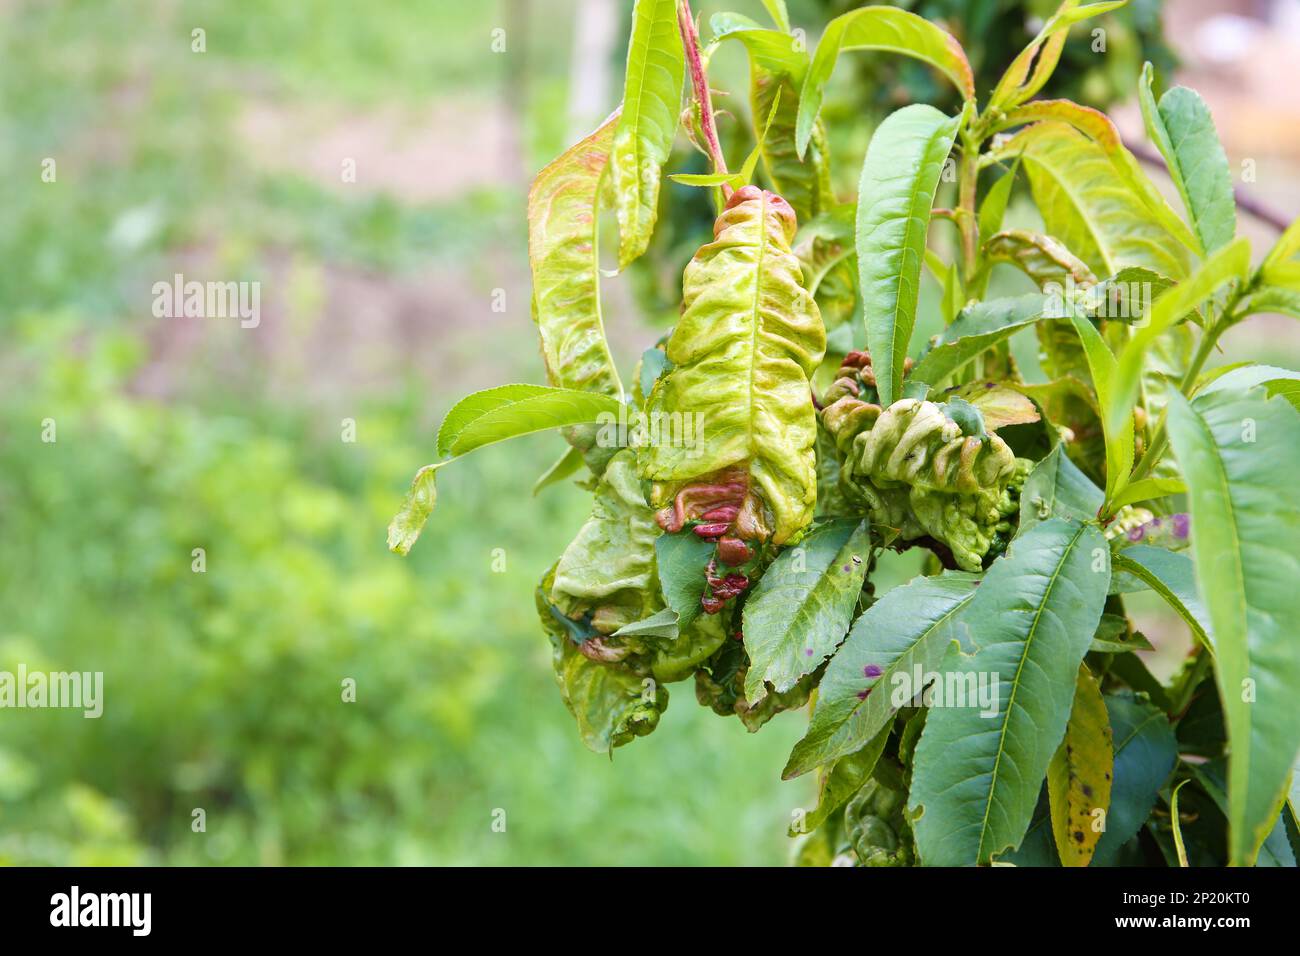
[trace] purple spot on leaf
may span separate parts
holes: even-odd
[[[883,669],[879,665],[869,664],[864,667],[864,675],[869,678],[874,678],[878,677],[883,673]]]

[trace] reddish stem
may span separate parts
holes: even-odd
[[[689,0],[678,0],[678,21],[696,100],[699,106],[701,127],[716,174],[726,174],[728,170],[717,134],[708,80],[700,53],[699,38]],[[729,200],[733,192],[731,185],[723,184],[722,188],[724,199]]]

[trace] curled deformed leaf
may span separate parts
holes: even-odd
[[[639,673],[621,661],[603,661],[594,653],[583,653],[583,646],[599,639],[577,640],[565,616],[549,600],[553,582],[553,570],[543,579],[536,592],[536,605],[539,618],[551,641],[555,677],[565,704],[576,720],[583,743],[596,753],[606,753],[654,730],[668,702],[668,691],[650,675]]]
[[[423,466],[416,474],[399,510],[390,523],[388,530],[388,546],[390,550],[405,556],[417,540],[436,503],[436,472],[443,462]]]
[[[737,512],[726,519],[742,539],[767,539],[779,545],[803,529],[811,519],[817,491],[813,447],[817,428],[808,379],[825,351],[825,333],[816,304],[804,287],[799,262],[789,247],[796,228],[793,210],[779,197],[750,186],[737,191],[715,224],[715,239],[699,250],[685,272],[683,313],[665,348],[672,368],[656,382],[647,404],[648,414],[670,421],[673,416],[702,416],[704,434],[701,442],[659,441],[647,447],[641,457],[642,475],[656,483],[652,503],[658,506],[677,498],[691,482],[741,485]]]
[[[611,459],[596,489],[592,514],[556,564],[550,600],[571,618],[589,615],[593,629],[605,635],[649,616],[661,606],[655,567],[655,542],[661,531],[645,498],[636,474],[635,452],[624,449]]]

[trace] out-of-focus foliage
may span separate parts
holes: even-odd
[[[1128,5],[1072,33],[1062,49],[1059,65],[1040,94],[1043,98],[1066,98],[1102,109],[1128,97],[1146,59],[1165,74],[1178,62],[1164,38],[1160,21],[1162,0],[1133,0]],[[997,83],[1002,74],[1060,4],[1055,0],[898,0],[889,5],[902,7],[944,27],[961,42],[974,72],[977,94],[982,101]],[[909,102],[927,102],[950,114],[960,109],[960,96],[943,78],[911,59],[860,58],[853,68],[857,78],[855,98],[885,112]],[[861,6],[858,0],[808,0],[811,22],[820,23]],[[1105,43],[1104,57],[1094,48],[1100,41]],[[1104,40],[1092,32],[1102,29]]]
[[[622,751],[615,762],[588,752],[556,694],[550,648],[538,627],[531,594],[590,506],[569,484],[527,496],[564,444],[552,435],[482,450],[440,478],[439,536],[404,561],[385,551],[382,528],[415,460],[434,457],[434,425],[466,379],[544,379],[535,341],[477,323],[499,281],[484,263],[488,250],[505,249],[519,272],[525,270],[522,184],[501,180],[429,199],[375,186],[377,168],[360,162],[358,184],[339,188],[282,157],[283,146],[249,123],[263,110],[353,131],[410,111],[413,138],[446,128],[448,103],[499,104],[511,70],[525,69],[520,168],[562,148],[571,7],[523,3],[527,30],[506,19],[506,4],[372,3],[360,19],[353,8],[319,1],[30,0],[7,5],[0,28],[0,171],[11,186],[0,206],[0,669],[104,671],[104,716],[86,720],[78,710],[0,710],[0,864],[777,864],[785,859],[790,809],[806,797],[807,787],[769,785],[800,729],[796,720],[756,738],[691,701],[692,686],[674,686],[674,706],[662,719],[669,732]],[[198,278],[262,279],[264,317],[258,330],[222,320],[156,320],[149,314],[151,284],[180,269]],[[392,328],[416,332],[400,375],[362,386],[339,369],[356,340],[339,335],[331,296],[360,285],[367,311],[348,314],[344,332],[368,335],[366,354],[402,353]],[[511,286],[509,321],[527,327],[527,291]],[[491,52],[491,29],[507,22],[510,57]],[[357,442],[340,442],[340,417],[357,420]],[[206,27],[206,53],[191,52],[191,28]],[[41,159],[57,159],[57,182],[42,183]],[[205,573],[192,571],[193,548],[205,548]],[[356,703],[344,703],[343,679],[356,680]],[[42,442],[43,420],[54,419],[57,442]],[[206,811],[206,832],[193,832],[195,808]],[[506,832],[494,832],[494,809],[505,810]]]

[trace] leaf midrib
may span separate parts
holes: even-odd
[[[1017,693],[1021,684],[1021,673],[1038,629],[1040,619],[1065,563],[1088,526],[1082,524],[1064,549],[1040,600],[1032,623],[1026,636],[1006,707],[1006,717],[1002,722],[994,765],[991,775],[985,811],[980,830],[980,840],[977,849],[977,861],[982,857],[994,792],[997,786],[998,772],[1005,747],[1005,737],[1011,718]]]

